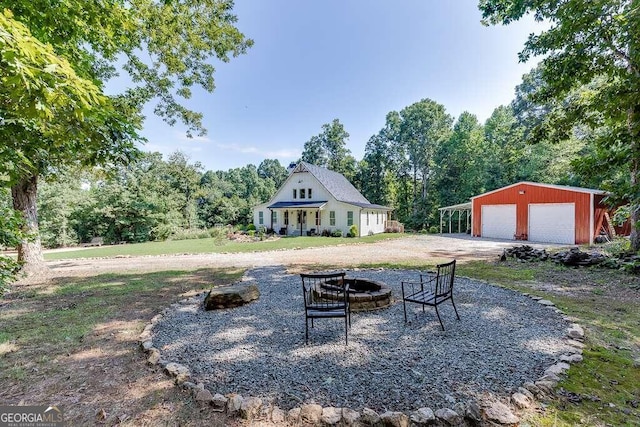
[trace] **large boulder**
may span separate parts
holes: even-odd
[[[210,310],[237,307],[246,304],[259,298],[260,293],[256,284],[234,284],[234,285],[212,289],[205,298],[204,303],[205,310]]]

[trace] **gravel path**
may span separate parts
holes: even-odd
[[[202,295],[185,301],[176,308],[171,309],[155,327],[153,340],[165,359],[189,366],[195,379],[202,382],[214,393],[238,392],[244,396],[256,396],[286,409],[305,403],[315,402],[324,406],[349,407],[357,410],[368,407],[378,411],[449,407],[487,392],[503,396],[524,383],[538,378],[568,348],[563,340],[567,325],[559,315],[521,294],[473,280],[458,278],[455,284],[455,301],[462,320],[456,320],[452,307],[445,302],[440,311],[447,331],[442,333],[434,309],[427,307],[426,314],[415,304],[408,307],[410,323],[404,324],[402,303],[397,301],[387,309],[353,314],[348,346],[344,346],[344,327],[341,319],[318,320],[310,331],[309,345],[304,343],[304,314],[299,276],[290,274],[281,265],[250,269],[244,279],[257,282],[262,295],[258,301],[239,308],[206,312],[201,307]],[[400,281],[417,279],[416,270],[371,270],[347,271],[347,275],[385,282],[392,287],[395,299],[400,293]]]
[[[496,259],[504,249],[521,243],[508,240],[494,240],[479,238],[472,238],[465,234],[451,234],[449,235],[406,235],[405,237],[372,243],[262,252],[238,253],[219,253],[188,255],[146,256],[59,260],[47,262],[53,275],[61,277],[93,275],[114,272],[133,272],[137,273],[175,269],[184,270],[212,267],[231,267],[246,268],[279,265],[304,265],[319,264],[337,266],[351,266],[366,263],[399,263],[409,260],[428,263],[446,262],[454,258],[461,262],[477,259]],[[560,247],[552,244],[525,243],[536,248]],[[246,243],[259,249],[260,243]]]

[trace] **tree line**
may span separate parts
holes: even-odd
[[[517,99],[509,106],[499,106],[483,124],[474,115],[465,111],[455,120],[441,104],[429,99],[423,99],[401,110],[387,113],[385,127],[367,141],[363,158],[357,161],[348,147],[349,134],[339,119],[323,125],[319,134],[311,137],[304,145],[300,159],[342,173],[372,202],[392,207],[394,217],[409,229],[420,230],[439,225],[438,208],[468,201],[472,196],[523,180],[569,185],[600,186],[599,178],[578,166],[593,149],[586,131],[578,132],[560,143],[541,141],[536,144],[528,144],[524,135],[530,131],[524,119],[526,110],[515,108],[522,101]],[[160,153],[142,153],[129,163],[61,175],[40,185],[38,196],[40,234],[45,245],[51,247],[74,245],[100,235],[107,243],[138,242],[195,236],[216,225],[247,225],[253,222],[253,206],[269,200],[288,176],[286,168],[276,159],[266,159],[257,166],[251,164],[226,171],[206,171],[200,162],[192,162],[183,152],[177,151],[164,160]]]

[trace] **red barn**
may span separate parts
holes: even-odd
[[[524,240],[565,244],[592,244],[603,228],[609,231],[612,227],[609,216],[609,208],[602,203],[607,193],[601,190],[528,182],[521,182],[476,196],[472,198],[472,235],[478,237]]]

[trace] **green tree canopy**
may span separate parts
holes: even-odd
[[[543,83],[529,98],[537,104],[550,105],[557,113],[541,124],[533,133],[544,138],[552,129],[558,138],[566,138],[575,125],[584,125],[598,131],[594,142],[602,154],[608,153],[609,162],[627,165],[629,185],[625,195],[631,200],[632,248],[640,250],[640,236],[638,229],[640,218],[640,0],[566,0],[562,1],[548,0],[533,1],[525,0],[480,0],[479,6],[486,24],[507,24],[532,12],[536,19],[550,23],[550,29],[529,37],[520,56],[520,61],[527,61],[531,56],[542,55],[540,78]],[[575,91],[586,86],[589,90]]]
[[[193,86],[211,92],[215,89],[213,60],[224,62],[246,51],[253,43],[235,28],[236,17],[232,14],[233,2],[226,0],[189,0],[178,2],[147,0],[107,0],[100,2],[87,2],[79,0],[58,0],[53,6],[49,0],[0,0],[0,9],[5,11],[0,25],[1,61],[0,114],[3,121],[0,136],[8,144],[0,150],[0,164],[7,166],[11,180],[14,208],[24,213],[31,234],[37,234],[36,196],[38,177],[76,164],[89,165],[127,162],[136,152],[134,143],[139,139],[136,132],[140,128],[142,107],[152,100],[156,101],[155,112],[170,124],[180,121],[186,124],[189,132],[204,133],[200,113],[184,108],[184,100],[190,98]],[[113,97],[105,97],[101,92],[107,81],[117,75],[116,64],[120,64],[132,83],[125,92]],[[32,266],[42,265],[40,246],[37,241],[21,245],[19,256]]]

